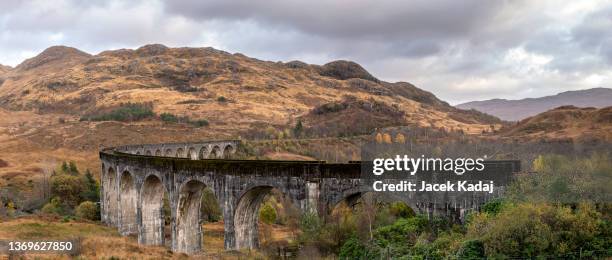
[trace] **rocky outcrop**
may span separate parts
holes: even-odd
[[[377,79],[361,66],[355,62],[342,60],[338,60],[326,64],[320,67],[319,75],[330,77],[341,80],[345,80],[354,78],[363,79],[371,81],[378,82],[378,79]]]

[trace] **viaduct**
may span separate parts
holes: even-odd
[[[170,224],[171,250],[191,254],[202,251],[202,229],[200,214],[201,197],[204,188],[210,188],[216,197],[223,214],[224,228],[224,245],[227,250],[258,248],[258,214],[261,203],[273,188],[278,190],[303,212],[310,212],[322,215],[328,214],[333,207],[343,200],[352,201],[368,190],[361,177],[361,162],[327,163],[323,161],[293,161],[241,160],[231,159],[241,144],[236,140],[225,140],[194,143],[180,143],[135,145],[101,149],[100,156],[102,164],[101,187],[101,218],[105,224],[117,227],[121,235],[137,235],[139,243],[149,245],[166,245],[165,237],[163,199],[167,195],[170,210]],[[435,203],[428,199],[403,197],[398,199],[404,201],[416,211],[427,214],[442,214],[458,218],[467,210],[479,207],[479,202],[464,200],[461,204]],[[516,164],[506,164],[501,165],[510,167],[510,171],[517,171]]]

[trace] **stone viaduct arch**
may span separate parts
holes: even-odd
[[[224,228],[224,245],[228,250],[258,247],[259,242],[257,226],[258,210],[263,199],[273,189],[277,189],[302,211],[327,214],[329,209],[341,201],[368,191],[361,179],[361,164],[357,162],[345,163],[328,163],[321,161],[292,161],[236,160],[231,158],[241,144],[235,140],[184,143],[135,145],[103,149],[99,152],[102,163],[101,216],[104,223],[118,228],[122,234],[137,234],[139,243],[150,245],[165,245],[164,217],[170,217],[171,250],[190,254],[202,251],[202,230],[200,222],[200,199],[204,188],[210,188],[216,197],[223,214]],[[443,214],[448,211],[449,205],[427,204],[427,207],[420,207],[415,198],[400,198],[420,212],[438,211]],[[170,216],[163,216],[163,194],[167,195],[170,208]],[[479,205],[464,202],[456,204],[455,208],[465,209]],[[521,166],[506,162],[517,172]]]

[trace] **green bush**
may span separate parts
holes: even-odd
[[[466,240],[462,245],[457,254],[457,258],[460,259],[464,259],[469,260],[474,259],[484,259],[486,258],[485,254],[484,245],[482,241],[478,240]]]
[[[96,203],[90,201],[86,201],[79,204],[75,210],[75,215],[80,218],[90,220],[98,220],[100,215],[99,213],[99,209]]]
[[[342,246],[339,253],[339,259],[366,259],[367,253],[367,249],[360,240],[357,236],[353,236],[347,240]]]
[[[170,113],[164,113],[160,114],[160,119],[165,122],[173,123],[177,123],[179,122],[179,118],[175,115]]]
[[[122,104],[118,107],[112,110],[107,112],[88,115],[82,117],[80,121],[123,121],[125,122],[142,120],[144,119],[153,117],[155,115],[152,109],[152,105],[148,104],[130,103]]]
[[[191,120],[189,117],[185,116],[179,116],[169,113],[162,113],[161,115],[160,113],[160,118],[163,122],[172,123],[188,123],[197,127],[201,127],[210,125],[209,124],[209,122],[205,119]]]
[[[501,212],[505,205],[505,201],[502,199],[501,199],[497,198],[499,199],[494,199],[489,201],[482,206],[482,211],[489,214],[493,215],[497,215],[500,211]]]
[[[190,122],[191,124],[195,126],[200,127],[208,126],[209,124],[209,122],[207,120],[203,119],[197,119],[199,120],[191,121]]]
[[[418,236],[428,225],[428,220],[422,216],[416,216],[409,218],[401,218],[391,225],[381,227],[375,230],[374,236],[378,244],[383,248],[387,247],[389,245],[395,245],[393,246],[401,245],[405,246],[414,245]]]
[[[301,233],[299,239],[302,243],[309,244],[314,242],[318,242],[321,234],[321,230],[323,226],[320,218],[314,213],[310,213],[308,212],[301,215],[300,224]]]
[[[219,96],[217,99],[217,101],[223,103],[228,101],[226,97],[223,96]]]
[[[60,199],[56,197],[54,197],[50,202],[45,204],[42,208],[41,210],[43,213],[50,214],[62,215],[64,213],[61,204]]]
[[[267,224],[271,224],[275,223],[277,216],[275,208],[270,204],[272,203],[267,202],[260,208],[259,213],[259,219],[263,222]]]
[[[397,217],[406,218],[415,216],[415,212],[405,203],[400,201],[392,203],[389,207],[390,213],[395,216]]]
[[[84,180],[81,176],[77,176],[65,174],[57,174],[51,178],[51,192],[52,196],[58,197],[61,202],[72,208],[76,206],[81,202],[82,198],[81,196],[83,192],[85,192],[87,187]]]
[[[495,216],[485,213],[480,213],[476,215],[468,227],[468,237],[478,239],[483,242],[487,256],[495,258],[505,256],[528,258],[544,255],[562,257],[581,251],[585,254],[595,254],[612,246],[612,242],[602,225],[601,215],[589,204],[579,205],[577,209],[567,207],[536,203],[523,203],[503,210]]]
[[[610,201],[612,192],[612,158],[609,153],[594,153],[584,159],[552,154],[539,156],[533,161],[533,168],[536,172],[531,174],[519,175],[516,181],[511,184],[508,188],[507,197],[515,201],[547,202],[556,203],[575,203],[579,201],[606,202]]]

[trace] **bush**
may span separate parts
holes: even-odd
[[[505,203],[503,199],[494,199],[490,201],[489,201],[482,206],[482,211],[489,214],[493,215],[497,215],[500,211],[501,212],[505,205]]]
[[[179,119],[176,115],[169,113],[164,113],[160,114],[160,119],[165,122],[176,123],[180,122],[179,121]]]
[[[397,217],[406,218],[415,216],[415,213],[406,203],[402,202],[395,202],[390,205],[389,209],[391,214]]]
[[[339,253],[339,259],[366,259],[367,253],[367,248],[363,245],[358,237],[354,236],[353,236],[345,242],[342,246]]]
[[[51,178],[51,194],[59,198],[62,203],[64,203],[71,208],[73,208],[80,203],[82,193],[86,191],[86,183],[81,176],[77,176],[65,174],[57,174]]]
[[[197,119],[199,120],[191,121],[190,122],[191,124],[198,127],[208,126],[209,124],[209,122],[207,120],[203,119]]]
[[[125,121],[125,122],[142,120],[148,118],[152,117],[155,115],[152,109],[152,105],[148,104],[129,103],[125,104],[122,104],[118,107],[108,112],[89,115],[83,116],[80,121]]]
[[[219,96],[217,99],[217,101],[223,103],[228,101],[227,98],[226,98],[223,96]]]
[[[480,213],[473,219],[468,227],[468,237],[479,239],[483,244],[488,257],[510,256],[514,257],[529,258],[544,255],[560,257],[581,251],[588,256],[611,247],[612,242],[602,225],[601,215],[591,205],[583,204],[574,210],[569,207],[555,206],[544,204],[525,203],[503,209],[497,216],[492,216],[486,213]]]
[[[421,232],[424,231],[428,224],[428,220],[422,216],[414,216],[416,217],[398,219],[396,222],[391,225],[378,228],[375,232],[374,237],[381,248],[386,248],[387,246],[400,247],[408,247],[415,244],[416,239]]]
[[[271,205],[272,204],[268,202],[263,205],[259,211],[259,219],[263,222],[267,224],[271,224],[275,223],[277,216],[275,208]]]
[[[50,214],[62,215],[64,213],[61,204],[60,199],[56,197],[54,197],[50,202],[45,204],[41,210],[43,213]]]
[[[99,214],[99,209],[96,203],[90,201],[86,201],[79,204],[75,210],[75,215],[80,218],[90,220],[98,220],[100,215]]]
[[[205,119],[199,119],[194,121],[190,120],[190,118],[186,116],[179,116],[169,113],[162,113],[161,115],[160,113],[160,118],[163,122],[174,123],[188,123],[197,127],[209,126],[209,122]]]
[[[462,246],[457,254],[457,258],[460,259],[483,259],[487,258],[485,256],[484,245],[482,241],[476,240],[466,240],[462,245]]]
[[[574,203],[585,200],[595,202],[610,202],[612,191],[612,158],[610,153],[593,153],[589,157],[583,158],[574,158],[555,154],[543,155],[536,158],[533,163],[533,168],[537,173],[518,176],[517,180],[508,187],[508,197],[513,200],[520,201],[527,201],[561,203]]]

